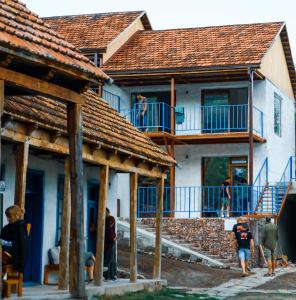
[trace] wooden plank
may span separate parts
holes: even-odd
[[[49,96],[57,99],[79,104],[83,104],[86,100],[84,96],[77,93],[68,89],[61,87],[55,84],[51,83],[23,74],[0,67],[0,79],[4,80],[11,83],[26,89],[37,92],[37,93],[45,96]]]
[[[59,271],[58,284],[58,288],[62,290],[67,290],[69,287],[69,255],[70,233],[70,229],[71,207],[70,184],[70,165],[69,158],[65,158],[64,174],[65,172],[64,179],[64,187],[63,204],[62,208],[61,239],[60,251],[59,262]]]
[[[172,212],[170,213],[170,217],[174,218],[175,214],[173,211],[175,210],[175,166],[171,166],[173,167],[170,167],[170,178],[169,176],[170,182],[169,186],[171,187],[170,192],[170,209]],[[171,147],[171,156],[174,157],[175,157],[175,147],[174,142],[172,142]]]
[[[132,282],[136,282],[137,280],[137,251],[136,230],[137,207],[138,185],[138,174],[136,173],[131,173],[130,176],[130,281]]]
[[[84,266],[85,243],[84,238],[84,216],[83,193],[83,172],[82,149],[82,116],[81,105],[70,103],[67,104],[67,124],[69,136],[70,167],[70,179],[71,201],[71,214],[70,237],[70,254],[71,276],[70,292],[72,297],[81,298],[85,297]]]
[[[148,164],[143,163],[136,166],[136,163],[134,159],[126,160],[123,162],[121,155],[110,155],[108,160],[106,155],[107,151],[102,149],[97,150],[93,154],[89,147],[85,145],[83,149],[83,158],[86,162],[91,163],[95,165],[109,165],[109,168],[124,172],[135,172],[141,175],[152,178],[159,178],[164,174],[160,167],[155,166],[155,167],[152,171]],[[29,143],[33,148],[41,149],[52,152],[57,153],[68,155],[69,153],[68,139],[64,137],[60,138],[54,143],[50,143],[50,134],[44,130],[39,129],[34,132],[34,135],[30,137]],[[2,132],[2,136],[11,141],[23,142],[27,140],[28,138],[23,128],[26,128],[22,125],[16,126],[14,125],[10,128],[5,128]],[[13,121],[13,124],[18,124],[17,122]]]
[[[170,97],[171,115],[171,134],[174,135],[175,133],[175,80],[173,76],[171,79],[171,86]]]
[[[164,178],[160,178],[162,179],[158,179],[157,189],[158,191],[158,200],[157,204],[156,221],[156,232],[155,247],[155,251],[153,269],[153,279],[160,279],[161,277],[161,262],[162,242],[162,228],[163,208],[163,203],[164,183]]]
[[[95,278],[95,285],[100,287],[103,283],[104,256],[105,229],[106,213],[106,207],[108,190],[109,174],[109,166],[100,166],[100,189],[98,203],[99,201],[98,210],[97,235],[96,250]]]
[[[253,185],[254,175],[253,177],[254,155],[254,142],[253,123],[253,71],[249,69],[249,78],[248,95],[248,99],[249,121],[249,173],[249,184]]]
[[[15,187],[15,198],[14,202],[16,206],[17,205],[22,209],[26,208],[25,207],[25,197],[26,185],[27,169],[28,163],[29,147],[29,143],[27,140],[23,143],[21,143],[17,144],[16,157],[16,166]]]

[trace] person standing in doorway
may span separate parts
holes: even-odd
[[[138,94],[136,98],[137,98],[137,107],[136,105],[137,111],[137,116],[136,114],[137,122],[137,126],[139,126],[140,130],[144,132],[147,131],[147,119],[148,101],[146,97],[145,97],[140,94]]]
[[[262,242],[264,249],[264,254],[267,261],[268,267],[268,272],[263,276],[274,276],[275,274],[276,261],[275,250],[277,245],[278,239],[278,229],[277,225],[276,225],[271,222],[271,218],[267,217],[266,219],[266,223],[263,228],[263,233]]]
[[[230,189],[230,177],[228,177],[222,182],[221,189],[221,216],[228,217],[229,217],[230,205],[231,198]]]
[[[104,264],[108,269],[105,273],[104,271],[104,276],[106,280],[110,279],[112,280],[116,280],[116,236],[115,219],[113,216],[109,215],[106,219],[105,232],[105,236],[104,257]]]
[[[252,234],[248,229],[243,222],[243,224],[241,230],[236,232],[236,238],[238,245],[238,250],[239,258],[242,270],[242,275],[243,277],[248,276],[248,269],[249,261],[251,257],[251,253],[253,256],[254,252],[254,242]]]

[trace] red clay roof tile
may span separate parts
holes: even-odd
[[[134,35],[134,37],[103,65],[103,70],[111,73],[134,71],[185,69],[233,66],[260,64],[263,56],[272,44],[274,39],[284,25],[283,21],[273,23],[248,24],[180,29],[153,31],[140,31]]]
[[[83,136],[85,141],[104,145],[118,149],[119,152],[123,152],[151,162],[166,166],[174,165],[175,161],[169,155],[136,128],[116,111],[91,91],[85,92],[86,101],[83,107]],[[60,131],[67,136],[66,113],[66,104],[58,101],[40,96],[16,96],[14,97],[6,97],[4,105],[4,113],[26,122],[33,122],[38,124],[40,128],[46,128]]]
[[[64,36],[65,39],[73,44],[80,49],[103,49],[135,20],[145,13],[142,11],[135,11],[131,12],[126,12],[104,13],[81,15],[68,16],[50,17],[44,19],[52,28]]]
[[[73,45],[66,41],[65,41],[63,37],[54,31],[41,19],[37,15],[33,13],[21,2],[16,0],[0,0],[0,50],[3,52],[10,50],[14,55],[19,56],[26,55],[26,58],[29,59],[34,57],[40,59],[43,63],[50,62],[54,63],[60,66],[68,67],[74,71],[83,72],[95,79],[100,78],[108,79],[108,76],[99,69],[76,49]]]

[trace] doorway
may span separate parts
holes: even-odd
[[[251,192],[248,186],[248,164],[247,157],[208,157],[202,159],[202,176],[203,180],[202,185],[202,204],[203,216],[208,217],[217,217],[220,215],[221,205],[221,187],[222,183],[226,178],[230,177],[230,192],[231,196],[230,207],[230,215],[235,216],[242,215],[247,213],[251,196]]]
[[[202,90],[202,108],[201,112],[202,124],[202,133],[213,133],[236,132],[242,132],[247,131],[248,113],[248,109],[247,105],[248,101],[248,88],[231,88],[233,89]]]
[[[88,223],[87,230],[87,251],[89,251],[95,254],[96,252],[96,238],[97,234],[96,229],[97,228],[98,216],[97,211],[98,213],[99,195],[99,191],[100,187],[99,183],[91,182],[89,182],[88,185],[87,196],[88,194],[87,207],[87,225]]]
[[[250,201],[251,195],[251,191],[248,187],[248,176],[247,157],[238,157],[236,158],[231,158],[230,163],[230,178],[232,187],[231,190],[231,197],[232,199],[230,208],[232,212],[232,216],[238,216],[247,214],[249,210]]]
[[[161,91],[159,92],[147,92],[131,93],[131,107],[136,110],[135,119],[133,122],[137,128],[145,129],[141,127],[145,127],[146,131],[152,132],[159,131],[165,131],[170,132],[171,128],[171,116],[170,91]],[[139,94],[147,98],[147,105],[146,122],[145,126],[140,123],[140,119],[137,118],[138,110],[141,110],[138,101],[135,97]]]
[[[44,171],[28,170],[27,175],[27,179],[25,199],[25,213],[24,220],[26,224],[31,224],[31,228],[28,240],[28,250],[26,263],[24,275],[24,281],[28,282],[37,283],[41,283],[42,261],[43,228],[44,195]]]

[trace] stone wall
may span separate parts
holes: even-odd
[[[202,251],[210,252],[208,254],[216,255],[222,258],[235,262],[237,261],[236,246],[230,237],[230,232],[225,230],[224,225],[224,220],[216,218],[181,219],[177,219],[163,218],[163,233],[173,235],[188,242]],[[142,224],[152,226],[150,227],[155,227],[155,219],[141,219]]]

